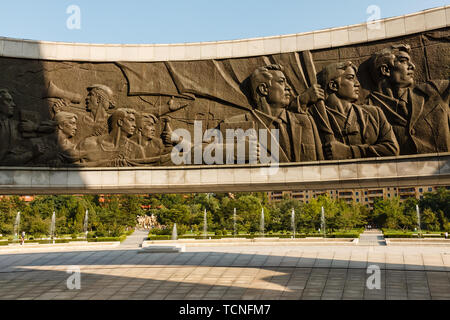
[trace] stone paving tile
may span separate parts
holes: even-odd
[[[321,299],[324,300],[339,300],[342,298],[343,294],[343,289],[325,289],[322,294]]]
[[[277,256],[279,255],[275,252],[270,252],[272,253],[267,254],[267,258],[264,263],[263,266],[266,267],[277,267],[281,264],[283,257]]]
[[[406,270],[424,270],[424,262],[421,254],[407,254],[409,255],[404,255],[404,259],[405,267]]]
[[[331,267],[333,261],[334,253],[334,252],[330,251],[332,252],[319,252],[316,258],[314,265],[315,268],[327,268]]]
[[[351,252],[349,251],[339,252],[339,251],[334,253],[333,260],[331,266],[333,268],[346,268],[348,267],[351,255]]]
[[[280,266],[285,267],[295,267],[297,264],[300,258],[301,254],[301,252],[295,251],[288,251],[284,257],[282,259]]]
[[[355,250],[353,252],[352,250],[351,260],[350,260],[348,268],[356,269],[367,268],[367,252],[363,251]]]
[[[388,252],[386,254],[386,269],[404,270],[405,269],[404,262],[404,256],[402,253]]]
[[[304,268],[309,268],[314,266],[316,258],[318,254],[318,252],[312,252],[304,251],[302,254],[300,259],[297,264],[297,267]]]
[[[448,272],[450,272],[450,252],[446,253],[442,253],[441,255],[443,263],[445,267],[445,270]]]
[[[369,251],[368,253],[367,262],[368,266],[372,265],[376,265],[377,266],[381,269],[385,269],[386,267],[386,257],[384,252],[379,252]]]
[[[446,270],[444,264],[444,262],[441,255],[437,253],[435,254],[422,254],[425,270],[436,271],[444,271]]]
[[[450,299],[450,283],[449,278],[447,272],[438,272],[428,271],[427,273],[426,271],[428,285],[430,293],[432,299]]]

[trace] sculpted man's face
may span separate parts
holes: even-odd
[[[121,127],[122,132],[123,132],[129,137],[130,137],[135,133],[136,129],[136,124],[135,115],[132,113],[127,113],[127,115],[119,122],[119,126]]]
[[[268,88],[268,93],[266,97],[268,103],[271,107],[276,108],[286,108],[290,103],[292,95],[291,88],[287,82],[285,75],[282,71],[274,70],[269,71],[273,77],[271,81],[271,85]]]
[[[337,83],[337,90],[336,94],[340,99],[345,100],[351,102],[356,102],[359,98],[360,83],[357,78],[355,71],[352,67],[347,67],[346,69],[339,78],[335,80]]]
[[[61,131],[68,137],[70,138],[75,136],[77,131],[77,121],[75,117],[72,118],[72,119],[64,121],[62,125],[60,127]]]
[[[107,111],[109,102],[105,101],[105,99],[96,91],[101,89],[98,89],[95,88],[91,90],[90,90],[85,101],[86,103],[86,110],[89,112],[93,112],[91,113],[95,116],[99,110],[99,108],[102,108]]]
[[[4,94],[0,94],[0,113],[1,113],[9,117],[11,117],[14,115],[14,111],[16,106],[11,95],[8,93],[2,93]]]
[[[155,124],[153,121],[149,120],[147,121],[145,121],[140,129],[139,129],[143,137],[144,137],[150,140],[155,137],[156,131]]]
[[[391,83],[400,88],[408,87],[414,84],[414,75],[415,65],[412,63],[410,55],[408,53],[400,51],[400,52],[396,54],[396,57],[394,61],[394,65],[391,69],[390,79]]]

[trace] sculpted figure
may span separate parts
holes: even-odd
[[[80,129],[77,137],[77,141],[82,141],[86,138],[94,136],[99,136],[107,134],[108,132],[107,120],[109,116],[107,111],[114,108],[113,102],[113,92],[107,85],[95,84],[87,88],[88,93],[85,101],[87,114],[79,114],[79,121]],[[54,110],[56,119],[56,115],[64,110],[71,110],[68,112],[78,112],[69,107],[68,101],[60,100],[55,105]]]
[[[42,138],[42,143],[47,146],[47,150],[39,157],[33,160],[33,162],[40,165],[45,164],[54,167],[59,167],[68,165],[79,164],[81,157],[81,153],[74,142],[74,138],[77,133],[77,124],[78,116],[73,113],[63,111],[56,113],[54,119],[57,124],[56,127],[56,134],[47,136]]]
[[[170,156],[172,143],[170,140],[170,145],[168,148],[160,138],[156,136],[156,130],[155,126],[158,120],[156,116],[150,113],[142,113],[137,115],[136,120],[136,133],[131,139],[143,148],[145,159],[137,160],[140,164],[161,164],[161,162],[166,162],[170,161]],[[165,134],[170,136],[171,132]],[[166,136],[165,141],[169,140]]]
[[[77,147],[73,140],[76,135],[78,130],[77,125],[78,116],[76,114],[68,112],[58,112],[55,117],[55,121],[58,123],[57,128],[57,165],[79,163],[83,155]]]
[[[432,81],[425,83],[415,83],[414,76],[415,66],[411,59],[409,45],[400,44],[389,47],[373,55],[371,59],[371,74],[378,88],[370,94],[367,99],[368,103],[378,106],[383,110],[388,120],[392,125],[400,146],[400,154],[404,155],[411,154],[446,152],[450,151],[450,136],[449,125],[450,121],[449,100],[449,80],[443,80]]]
[[[16,109],[16,105],[8,89],[0,89],[0,135],[1,139],[0,148],[0,163],[10,165],[20,165],[25,164],[34,158],[37,157],[43,153],[43,146],[38,144],[34,144],[28,139],[23,139],[20,132],[29,132],[33,134],[31,137],[36,137],[36,133],[34,132],[39,126],[29,121],[24,121],[20,122],[14,119],[13,118]]]
[[[77,124],[78,116],[75,114],[67,112],[60,112],[55,115],[55,120],[57,123],[57,138],[58,146],[63,150],[70,150],[75,149],[75,145],[71,139],[76,135],[77,131]]]
[[[281,65],[274,64],[257,68],[252,74],[250,78],[252,96],[255,108],[249,112],[238,116],[233,117],[224,121],[223,126],[229,126],[235,123],[237,128],[242,126],[254,128],[258,133],[260,129],[279,129],[279,162],[284,162],[311,161],[323,159],[322,149],[320,140],[317,129],[312,118],[307,112],[295,113],[287,110],[291,103],[295,100]]]
[[[113,92],[108,86],[96,84],[91,86],[87,88],[88,94],[86,100],[86,109],[90,114],[89,116],[93,122],[98,123],[102,123],[107,121],[108,115],[107,111],[115,107],[112,103]]]
[[[155,125],[158,119],[153,114],[147,113],[142,113],[137,115],[136,122],[136,132],[133,137],[133,141],[140,145],[144,150],[145,157],[159,156],[164,148],[162,141],[156,137],[156,130]]]
[[[357,105],[356,102],[359,97],[359,92],[360,84],[356,76],[357,69],[350,61],[339,63],[334,63],[327,66],[318,74],[319,82],[325,91],[325,98],[326,112],[334,137],[334,141],[328,142],[323,141],[324,145],[324,153],[327,159],[344,159],[389,156],[397,155],[399,151],[398,144],[391,126],[388,122],[383,112],[378,107],[367,105]],[[311,111],[317,123],[323,122],[320,115],[314,107]],[[322,139],[326,136],[323,127],[319,126]]]
[[[86,152],[85,162],[97,162],[97,166],[126,166],[130,165],[129,160],[144,158],[144,151],[142,147],[130,139],[134,134],[136,130],[136,123],[135,110],[127,108],[119,108],[112,114],[108,120],[109,133],[98,137],[92,137],[88,138],[81,144],[80,149]]]

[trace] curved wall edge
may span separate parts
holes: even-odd
[[[370,23],[364,23],[303,33],[248,39],[224,41],[175,44],[132,45],[122,44],[94,44],[72,43],[40,41],[6,38],[0,38],[0,56],[29,59],[104,62],[127,61],[132,62],[173,61],[179,61],[234,58],[330,48],[363,43],[413,34],[448,27],[450,23],[450,5],[448,5],[396,17],[383,19]],[[374,27],[376,22],[379,27]]]
[[[141,168],[91,168],[87,169],[67,168],[14,168],[0,167],[0,195],[23,194],[55,194],[124,193],[164,193],[277,191],[310,189],[317,190],[391,187],[408,187],[420,185],[446,186],[450,185],[450,153],[419,155],[409,158],[404,156],[370,159],[358,159],[342,161],[323,161],[317,164],[305,163],[280,164],[276,174],[269,174],[266,166],[244,165],[236,168],[207,166],[172,168],[173,170]]]

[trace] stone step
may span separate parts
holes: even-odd
[[[174,253],[185,252],[185,245],[176,245],[172,246],[162,245],[151,245],[149,246],[144,247],[137,253]]]
[[[386,242],[383,235],[381,231],[377,230],[366,230],[365,232],[361,234],[359,240],[358,245],[361,246],[386,246]]]

